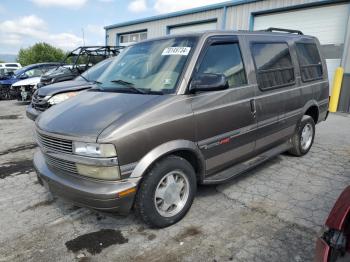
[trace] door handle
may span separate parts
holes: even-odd
[[[250,102],[251,112],[254,118],[256,117],[256,106],[255,99],[251,99]]]

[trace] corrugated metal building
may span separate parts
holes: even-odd
[[[342,91],[338,110],[350,112],[350,18],[350,1],[338,0],[237,0],[157,16],[106,26],[106,44],[111,45],[128,45],[146,39],[172,34],[216,29],[233,30],[258,30],[273,27],[289,28],[301,30],[305,34],[314,35],[320,40],[323,54],[326,58],[331,84],[336,67],[342,66],[345,72],[343,80]]]

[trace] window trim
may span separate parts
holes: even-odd
[[[300,41],[296,41],[295,44],[295,49],[296,51],[299,68],[300,76],[302,82],[305,83],[322,80],[324,79],[324,69],[320,51],[317,45],[314,41],[307,41],[304,40]],[[301,61],[299,53],[297,44],[310,44],[315,46],[317,50],[320,59],[320,63],[322,64],[315,64],[305,65],[301,65]],[[316,65],[321,67],[322,71],[322,73],[320,77],[314,78],[309,80],[305,80],[303,79],[302,68],[314,66],[316,66]]]
[[[263,92],[286,87],[291,86],[296,84],[296,73],[295,66],[293,62],[292,54],[290,46],[288,42],[286,41],[269,41],[263,40],[265,41],[250,41],[249,45],[250,53],[254,66],[257,83],[258,88]],[[268,70],[258,70],[255,59],[252,50],[254,44],[285,44],[287,45],[291,61],[292,66],[290,67],[281,68],[275,69],[271,69],[271,71],[278,71],[284,69],[293,69],[293,71],[294,81],[289,83],[279,85],[266,88],[262,88],[259,83],[259,71],[270,71],[270,69]]]
[[[240,86],[234,87],[230,87],[226,90],[234,90],[237,88],[245,87],[249,85],[249,81],[245,64],[245,62],[242,51],[242,47],[238,37],[237,35],[219,35],[215,36],[211,36],[209,38],[208,37],[202,47],[202,49],[196,61],[190,77],[187,86],[186,90],[186,94],[190,93],[189,92],[189,89],[191,82],[198,71],[199,67],[199,66],[202,62],[210,46],[215,43],[227,43],[238,44],[239,49],[246,79],[246,83]],[[203,92],[206,93],[210,93],[223,91],[221,90],[219,91],[213,91]]]
[[[120,40],[121,36],[126,35],[130,36],[128,35],[139,33],[139,34],[144,33],[146,33],[147,34],[147,38],[145,40],[141,40],[144,41],[148,39],[148,31],[147,29],[140,29],[142,30],[128,31],[124,32],[120,32],[116,33],[116,45],[124,44],[120,42]],[[141,42],[140,40],[139,42]],[[127,43],[129,43],[128,41]],[[134,41],[133,43],[135,43]]]

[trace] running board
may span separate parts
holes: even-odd
[[[218,173],[208,177],[204,179],[202,184],[220,184],[228,181],[248,171],[262,163],[270,159],[275,156],[280,154],[290,149],[291,147],[290,143],[287,142],[280,145],[262,153],[259,155],[253,158],[241,163],[228,168]]]

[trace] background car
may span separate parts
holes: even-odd
[[[6,67],[9,68],[13,68],[17,69],[22,68],[21,64],[19,63],[11,62],[7,62],[9,63],[0,63],[0,68]]]
[[[321,236],[317,239],[316,246],[316,253],[314,261],[317,262],[346,262],[350,261],[350,185],[342,193],[339,197],[329,215],[325,223],[324,229],[322,231]]]
[[[17,100],[20,101],[30,101],[33,93],[36,91],[37,85],[40,81],[40,77],[32,77],[30,78],[24,79],[17,82],[12,85],[10,89],[12,94],[12,98]]]
[[[17,70],[17,68],[13,67],[0,67],[0,80],[2,80],[7,78]]]
[[[27,117],[33,120],[35,120],[38,115],[50,107],[78,94],[79,92],[92,87],[99,77],[108,67],[114,59],[114,57],[103,60],[73,80],[56,83],[46,86],[37,89],[32,98],[32,102],[27,108]]]
[[[41,82],[37,85],[40,87],[51,84],[68,80],[72,80],[84,72],[88,69],[104,59],[115,56],[119,54],[122,47],[108,46],[82,46],[84,47],[79,47],[68,54],[62,63],[63,66],[58,67],[56,70],[49,72],[45,74],[41,77]]]
[[[11,99],[12,97],[16,97],[18,92],[21,90],[15,89],[10,92],[10,89],[11,85],[21,80],[33,77],[37,77],[40,76],[49,70],[58,66],[61,63],[57,63],[51,62],[49,63],[41,63],[29,65],[20,69],[16,70],[13,74],[6,76],[4,80],[0,80],[0,99]]]

